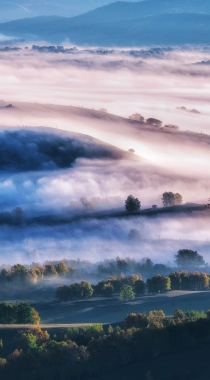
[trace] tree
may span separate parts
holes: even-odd
[[[162,121],[154,118],[148,118],[146,121],[146,123],[161,127],[163,123]]]
[[[120,293],[120,299],[124,301],[126,301],[130,300],[135,299],[135,295],[131,286],[129,285],[123,285],[123,286]]]
[[[38,312],[27,303],[23,302],[22,302],[16,305],[16,323],[19,324],[39,324],[41,319],[40,318]]]
[[[110,283],[106,283],[108,284],[104,284],[101,293],[102,291],[102,295],[105,297],[112,297],[114,292],[114,288],[112,284]]]
[[[55,264],[54,268],[55,266],[55,269],[58,274],[59,275],[63,276],[67,274],[68,273],[68,269],[65,263],[63,262],[59,262],[61,263]]]
[[[182,195],[178,193],[168,192],[164,192],[161,199],[162,199],[163,205],[165,207],[172,207],[170,206],[178,205],[182,204],[183,200]]]
[[[193,321],[200,319],[202,319],[206,318],[206,316],[204,312],[205,311],[190,310],[191,311],[186,311],[185,314],[188,320]]]
[[[155,322],[157,321],[160,322],[166,318],[164,317],[166,317],[164,312],[162,311],[164,310],[153,310],[149,312],[149,313],[148,319],[149,323],[156,321]]]
[[[190,290],[201,291],[203,291],[209,289],[209,278],[207,274],[202,272],[191,272],[189,275],[189,284]]]
[[[180,309],[175,309],[173,316],[173,318],[181,320],[186,320],[186,314]]]
[[[90,282],[85,281],[81,281],[80,286],[80,296],[83,297],[90,297],[92,296],[94,291],[93,290],[92,286],[91,286]]]
[[[175,255],[175,262],[178,266],[185,267],[189,267],[205,265],[205,260],[204,262],[203,256],[199,255],[197,251],[195,251],[187,249],[183,249],[179,250],[177,255]]]
[[[35,272],[37,276],[38,281],[39,280],[42,280],[44,277],[44,268],[40,265],[36,265],[33,269]]]
[[[169,277],[167,276],[163,276],[159,274],[158,275],[151,277],[153,278],[147,279],[147,284],[148,292],[151,293],[161,293],[167,291],[169,291],[171,288],[171,282]]]
[[[144,118],[141,114],[137,113],[134,114],[133,113],[130,117],[129,115],[129,119],[141,122],[144,122]]]
[[[169,274],[169,277],[171,281],[171,290],[181,290],[182,288],[182,281],[181,272],[173,272]]]
[[[128,236],[128,238],[129,240],[138,241],[142,238],[141,237],[139,230],[135,229],[130,229]]]
[[[152,270],[154,265],[151,259],[147,257],[146,257],[141,260],[140,269],[147,270],[145,271],[150,271]]]
[[[26,280],[27,284],[32,285],[37,284],[37,281],[38,277],[35,270],[33,269],[29,269],[26,276]]]
[[[19,264],[17,264],[11,267],[11,275],[12,279],[17,280],[21,282],[24,282],[26,278],[27,273],[27,269],[26,266]]]
[[[57,277],[58,274],[54,266],[52,265],[45,265],[44,274],[45,276],[52,277]]]
[[[135,313],[132,313],[128,315],[127,316],[124,320],[124,328],[127,329],[134,327],[137,328],[143,328],[147,327],[148,323],[148,319],[146,315],[147,314],[144,314],[140,313],[136,315]]]
[[[179,127],[176,125],[170,124],[166,124],[165,123],[164,128],[166,128],[174,130],[179,130]]]
[[[145,285],[144,281],[139,279],[139,280],[136,281],[134,287],[135,292],[138,296],[139,295],[145,294]]]
[[[175,201],[175,205],[181,205],[183,201],[183,198],[181,194],[177,193],[175,195],[174,193]]]
[[[3,358],[0,358],[0,368],[3,367],[6,363],[7,365],[7,360]]]
[[[56,297],[61,301],[68,301],[72,299],[74,295],[73,294],[72,290],[69,286],[63,285],[65,286],[58,286],[58,287],[56,291]]]
[[[28,303],[22,302],[18,304],[10,304],[6,302],[1,302],[0,305],[0,324],[38,324],[40,323],[40,319],[39,315],[35,309],[31,307]]]
[[[41,330],[38,326],[38,328],[27,330],[18,331],[17,336],[16,334],[15,339],[18,343],[18,348],[25,349],[32,348],[36,348],[42,344],[47,342],[50,340],[50,336],[48,332]]]
[[[126,200],[125,203],[125,207],[127,212],[131,212],[140,211],[141,205],[141,203],[137,197],[136,199],[133,195],[129,195]]]
[[[80,201],[82,205],[85,209],[87,211],[93,211],[95,208],[94,203],[90,201],[87,201],[89,200],[85,197],[82,197],[80,200]]]
[[[141,279],[141,275],[135,274],[131,274],[133,275],[127,276],[125,280],[127,284],[133,287],[134,287],[137,281]]]

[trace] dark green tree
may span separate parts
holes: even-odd
[[[148,292],[151,293],[161,293],[167,291],[169,291],[171,288],[171,282],[169,277],[167,276],[163,276],[159,274],[158,275],[151,277],[153,278],[147,279],[147,284]]]
[[[128,236],[128,239],[134,241],[139,241],[141,238],[140,232],[136,229],[130,229]]]
[[[26,266],[19,264],[17,264],[11,267],[11,274],[12,280],[17,280],[21,282],[24,282],[26,280],[27,272],[28,272]]]
[[[135,299],[135,295],[131,286],[129,285],[123,285],[123,286],[120,292],[120,299],[124,301],[126,301],[130,300]]]
[[[45,264],[44,275],[44,276],[51,277],[56,277],[58,274],[54,266],[49,264],[47,264],[46,266]]]
[[[176,205],[178,205],[182,204],[183,200],[181,194],[177,193],[169,192],[164,192],[161,199],[162,199],[163,205],[164,207],[168,207]]]
[[[134,286],[134,290],[136,295],[140,295],[145,294],[145,283],[144,281],[139,279],[139,280],[136,281]]]
[[[0,324],[39,324],[40,322],[40,318],[36,310],[29,305],[28,303],[22,302],[18,304],[10,304],[6,302],[1,302],[0,305]]]
[[[93,295],[93,291],[94,291],[90,283],[90,282],[85,281],[81,281],[80,286],[80,293],[81,297],[91,297]]]
[[[141,205],[141,203],[137,197],[136,199],[133,195],[129,195],[126,200],[125,203],[125,207],[127,212],[131,212],[140,211]]]
[[[203,256],[199,255],[197,251],[195,251],[187,249],[183,249],[179,250],[177,255],[175,255],[175,262],[178,266],[183,267],[190,267],[205,265],[205,260],[204,262]]]
[[[146,123],[161,127],[163,123],[162,121],[154,118],[148,118],[146,121]]]
[[[114,292],[114,288],[112,284],[110,283],[106,283],[108,284],[104,284],[102,290],[102,295],[105,297],[112,297]]]
[[[127,316],[124,320],[124,324],[123,324],[125,329],[132,328],[132,327],[139,328],[145,328],[148,324],[148,319],[146,315],[147,314],[143,314],[139,313],[139,314],[132,313],[128,315]]]

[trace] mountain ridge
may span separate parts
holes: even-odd
[[[3,24],[0,24],[0,33],[9,36],[15,36],[32,40],[36,38],[52,42],[60,43],[67,39],[71,43],[79,45],[106,46],[122,46],[155,45],[173,45],[196,44],[208,44],[210,33],[210,15],[206,14],[188,12],[184,13],[167,13],[154,16],[127,18],[119,20],[88,24],[72,24],[70,18],[51,18],[45,17],[33,19],[25,19]]]

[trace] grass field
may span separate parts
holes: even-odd
[[[60,303],[55,301],[49,302],[36,302],[33,305],[39,313],[41,317],[41,321],[44,325],[79,324],[101,323],[106,324],[116,323],[123,320],[127,314],[133,313],[149,313],[150,310],[158,309],[162,309],[167,316],[172,315],[175,309],[181,309],[185,311],[193,309],[207,311],[210,307],[210,292],[198,292],[176,291],[171,291],[164,294],[149,296],[137,297],[134,301],[124,302],[120,301],[117,297],[109,298],[96,297],[87,299]]]

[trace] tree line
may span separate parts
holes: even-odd
[[[80,283],[74,283],[68,286],[66,285],[61,285],[57,287],[56,296],[60,301],[68,301],[77,298],[83,298],[90,297],[94,295],[99,295],[105,297],[111,297],[115,294],[119,294],[120,300],[126,301],[135,298],[135,295],[139,296],[148,293],[162,293],[173,290],[205,291],[210,289],[210,274],[203,272],[174,271],[167,276],[158,274],[149,278],[145,282],[139,274],[133,274],[129,276],[122,274],[119,276],[110,276],[108,280],[99,281],[97,285],[91,285],[91,283],[87,281],[83,281]]]
[[[178,193],[174,193],[170,191],[166,192],[164,192],[161,199],[162,201],[163,207],[169,207],[179,205],[181,205],[183,201],[183,199],[182,195]],[[141,207],[141,203],[139,199],[132,195],[129,195],[125,201],[125,207],[126,211],[131,213],[140,211]],[[155,209],[157,208],[157,205],[153,205],[152,208]]]
[[[171,318],[166,317],[162,310],[151,310],[148,316],[144,314],[131,314],[126,317],[121,327],[105,326],[99,325],[69,329],[58,336],[37,328],[20,331],[15,336],[16,349],[5,358],[4,341],[1,340],[0,376],[1,380],[24,380],[28,379],[33,380],[83,379],[92,378],[101,374],[109,373],[133,363],[160,356],[171,354],[202,345],[210,340],[210,310],[206,313],[193,310],[185,312],[181,310],[176,310]]]
[[[15,209],[10,212],[9,211],[5,211],[0,213],[0,224],[5,224],[13,226],[21,226],[24,220],[24,215],[23,211],[21,207],[16,207]]]
[[[1,270],[0,275],[0,285],[6,289],[9,289],[12,284],[27,285],[33,285],[46,278],[55,278],[59,276],[63,276],[74,273],[75,269],[71,267],[67,267],[67,265],[63,262],[59,262],[54,265],[50,264],[47,264],[43,266],[38,264],[31,268],[28,268],[26,265],[18,264],[13,265],[9,270],[5,268]]]

